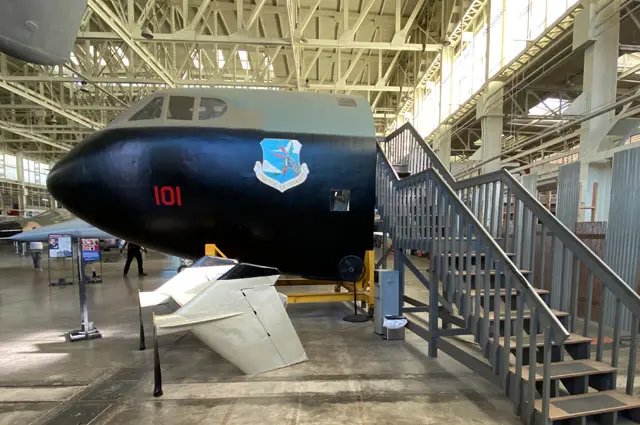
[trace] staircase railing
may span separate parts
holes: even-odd
[[[380,149],[377,164],[377,203],[385,232],[389,233],[395,250],[422,250],[431,252],[431,278],[429,282],[429,324],[432,337],[437,337],[440,281],[443,283],[443,297],[457,305],[467,327],[471,330],[485,357],[490,361],[494,374],[498,376],[504,390],[515,398],[528,416],[532,415],[536,390],[536,368],[530,367],[530,378],[526,383],[518,378],[515,390],[510,388],[509,356],[512,350],[511,337],[516,337],[516,376],[522,376],[524,343],[525,334],[529,334],[531,348],[538,346],[537,337],[539,327],[543,326],[543,414],[548,416],[551,382],[550,366],[552,343],[562,344],[570,334],[508,256],[470,209],[460,200],[455,191],[434,168],[428,168],[401,180]],[[501,330],[501,286],[494,282],[503,280],[506,294],[517,291],[517,309],[512,330],[513,313],[511,303],[505,303],[505,325]],[[475,286],[476,296],[472,298],[471,260],[475,252]],[[467,262],[466,277],[462,268],[454,266],[454,259],[460,259],[464,256]],[[530,349],[529,364],[536,364],[536,350]],[[530,315],[528,328],[525,323],[526,307]],[[484,291],[485,301],[481,302],[480,291]],[[491,282],[492,278],[495,286],[492,295]],[[506,342],[500,345],[501,338]]]
[[[391,166],[396,170],[404,171],[413,174],[432,168],[437,170],[446,182],[450,184],[455,184],[455,180],[453,176],[427,144],[421,137],[415,128],[409,124],[406,124],[401,127],[386,137],[384,143],[378,144]]]
[[[580,333],[586,337],[596,333],[596,360],[603,361],[605,341],[604,327],[606,309],[601,306],[597,320],[597,331],[592,331],[592,312],[595,288],[600,287],[600,301],[611,295],[615,297],[613,332],[612,350],[610,364],[618,368],[621,342],[621,319],[624,305],[631,313],[630,347],[627,372],[626,392],[631,395],[633,391],[637,356],[640,310],[640,296],[628,285],[597,255],[582,242],[577,236],[552,214],[506,170],[498,171],[456,182],[457,193],[467,204],[471,204],[474,213],[492,233],[495,237],[500,238],[504,250],[516,253],[515,263],[518,267],[532,270],[532,282],[539,288],[551,290],[551,307],[569,312],[569,332]],[[581,322],[578,316],[579,298],[581,292],[586,299]],[[582,291],[580,285],[582,279],[586,284]]]
[[[626,394],[633,394],[640,324],[640,296],[569,229],[553,215],[506,170],[502,170],[457,182],[430,148],[410,124],[406,124],[385,139],[382,150],[391,153],[394,166],[406,166],[410,174],[418,173],[430,167],[437,169],[491,236],[499,239],[502,250],[515,253],[515,265],[519,268],[530,268],[532,275],[531,281],[539,288],[551,290],[551,307],[567,310],[570,314],[569,331],[576,332],[581,327],[581,334],[586,337],[592,337],[592,310],[595,291],[598,287],[603,301],[607,296],[615,297],[612,350],[610,362],[613,367],[618,367],[620,352],[622,306],[631,312],[629,356],[627,368]],[[605,340],[604,332],[605,309],[601,307],[597,320],[597,341],[596,360],[603,361]],[[578,322],[578,310],[581,276],[587,278],[583,294],[586,299],[582,323]],[[417,159],[410,157],[415,151]]]

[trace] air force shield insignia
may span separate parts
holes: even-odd
[[[262,164],[259,160],[255,163],[254,170],[257,177],[261,182],[282,192],[299,185],[305,181],[309,172],[307,165],[300,163],[300,153],[302,146],[300,142],[296,140],[276,139],[263,139],[260,143],[262,149],[263,157]]]

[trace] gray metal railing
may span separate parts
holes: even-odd
[[[618,367],[621,336],[619,326],[623,306],[632,314],[626,393],[633,394],[640,323],[640,296],[628,285],[597,255],[553,215],[505,169],[457,182],[410,124],[406,124],[384,140],[382,151],[390,153],[395,160],[391,163],[397,167],[407,167],[410,174],[415,174],[430,168],[435,168],[493,238],[497,238],[503,250],[515,254],[514,263],[519,268],[529,269],[532,277],[530,281],[539,288],[551,290],[551,307],[562,309],[569,312],[569,331],[576,332],[579,326],[578,309],[581,276],[586,276],[586,308],[581,326],[581,335],[591,337],[590,321],[596,283],[601,282],[602,300],[608,290],[615,298],[615,306],[611,366]],[[597,341],[596,360],[603,361],[605,340],[604,329],[604,309],[601,309],[597,324]],[[425,161],[412,159],[410,154],[419,151],[418,158],[429,158]]]
[[[436,169],[445,180],[450,184],[455,183],[455,179],[449,171],[437,157],[437,156],[424,141],[414,127],[407,123],[386,137],[384,143],[379,146],[390,164],[394,169],[407,172],[413,174],[432,168]]]
[[[528,380],[517,379],[515,388],[510,388],[509,356],[512,350],[512,336],[515,337],[516,377],[522,376],[525,343],[523,339],[529,337],[529,347],[539,347],[537,336],[541,325],[543,330],[543,369],[542,412],[548,418],[551,382],[550,365],[553,342],[560,345],[567,340],[569,333],[518,268],[474,214],[439,173],[431,167],[401,180],[380,149],[377,164],[377,203],[384,230],[391,236],[394,249],[407,250],[422,250],[431,252],[431,276],[429,291],[429,322],[432,330],[438,323],[439,282],[443,283],[442,296],[456,305],[500,381],[506,393],[513,396],[529,418],[532,414],[536,392],[536,367],[530,367]],[[511,302],[504,302],[504,330],[501,325],[501,314],[502,281],[508,300],[516,290],[517,308],[513,311]],[[529,349],[529,365],[537,364],[536,349]],[[472,271],[472,257],[475,253],[475,271]],[[464,256],[467,270],[459,264]],[[485,298],[481,303],[481,291]],[[457,267],[454,258],[459,260]]]
[[[620,352],[621,333],[619,325],[623,306],[632,313],[626,393],[633,394],[637,354],[640,310],[640,296],[628,285],[597,255],[580,240],[577,236],[552,214],[505,169],[456,182],[456,188],[459,196],[474,207],[474,212],[501,242],[503,249],[516,253],[516,266],[531,270],[533,277],[532,281],[538,288],[550,290],[553,295],[550,306],[569,312],[569,331],[591,337],[590,326],[594,295],[594,280],[601,282],[602,300],[608,290],[615,298],[615,323],[613,329],[613,346],[610,363],[614,367],[618,367]],[[596,360],[602,361],[605,343],[604,326],[605,309],[601,308],[597,323]],[[581,276],[586,276],[586,300],[582,323],[578,319],[578,310]],[[489,201],[486,192],[493,195]]]

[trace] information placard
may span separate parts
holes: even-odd
[[[99,239],[95,238],[91,238],[89,239],[82,239],[81,244],[82,242],[82,249],[81,247],[82,257],[83,261],[87,262],[100,261],[100,248]]]
[[[72,243],[72,239],[70,235],[49,235],[49,258],[73,258]]]

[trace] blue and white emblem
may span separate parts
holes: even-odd
[[[300,163],[300,153],[302,146],[300,142],[296,140],[278,139],[263,139],[260,144],[262,148],[263,156],[263,162],[257,161],[254,168],[257,177],[261,182],[278,190],[283,192],[304,182],[309,172],[307,165]]]

